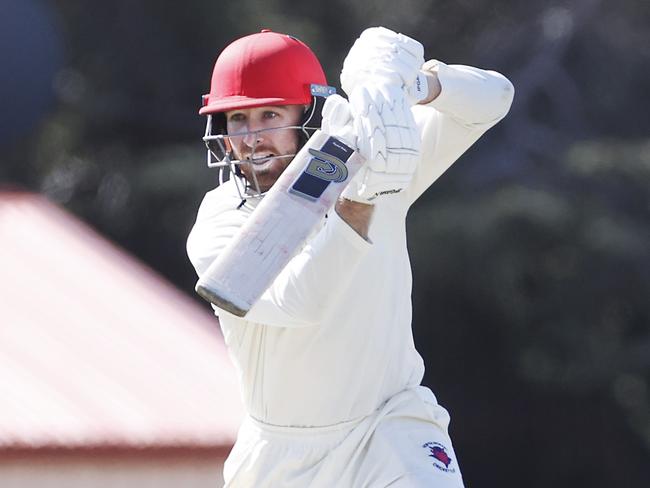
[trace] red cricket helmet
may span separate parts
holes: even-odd
[[[204,97],[204,105],[198,113],[205,115],[237,109],[274,105],[311,104],[313,97],[312,84],[323,86],[327,84],[325,75],[318,59],[308,46],[294,37],[265,29],[260,32],[238,39],[226,47],[219,56],[213,70],[210,94]]]

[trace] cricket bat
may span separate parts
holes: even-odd
[[[302,246],[311,233],[333,207],[342,191],[366,160],[342,141],[319,130],[314,133],[254,210],[240,230],[200,278],[195,289],[198,294],[219,308],[243,318]]]

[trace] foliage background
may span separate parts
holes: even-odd
[[[517,90],[510,115],[473,147],[416,203],[408,222],[414,279],[414,326],[416,341],[428,367],[425,381],[452,412],[452,434],[468,486],[642,487],[650,485],[650,154],[650,69],[650,3],[631,0],[516,1],[510,0],[375,0],[363,2],[288,0],[88,2],[78,1],[0,0],[0,151],[0,184],[44,193],[132,252],[191,295],[195,278],[183,246],[203,193],[215,185],[215,175],[204,166],[203,121],[197,114],[201,94],[207,91],[214,58],[229,41],[264,28],[291,33],[309,44],[324,64],[330,83],[338,87],[338,72],[347,50],[363,28],[380,24],[413,36],[424,44],[428,58],[495,69],[509,76]]]

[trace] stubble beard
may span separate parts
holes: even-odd
[[[247,164],[247,169],[243,171],[251,187],[255,190],[255,179],[257,180],[260,192],[264,192],[268,191],[281,175],[294,157],[275,157],[261,164],[255,165],[251,163]],[[252,172],[254,172],[255,178],[253,177]]]
[[[250,185],[253,190],[257,190],[255,187],[255,177],[259,186],[259,191],[264,192],[268,191],[281,175],[295,156],[281,157],[274,157],[260,164],[255,164],[248,162],[242,170]],[[282,153],[273,146],[257,149],[254,153],[245,159],[249,161],[254,157],[261,158],[271,155],[277,155]],[[297,147],[290,152],[294,153],[297,152]],[[253,179],[252,171],[256,175]]]

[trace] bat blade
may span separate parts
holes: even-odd
[[[337,138],[332,137],[321,131],[316,131],[291,162],[236,235],[197,282],[196,289],[198,294],[216,306],[237,316],[244,317],[280,273],[335,204],[340,194],[364,162],[364,158]]]

